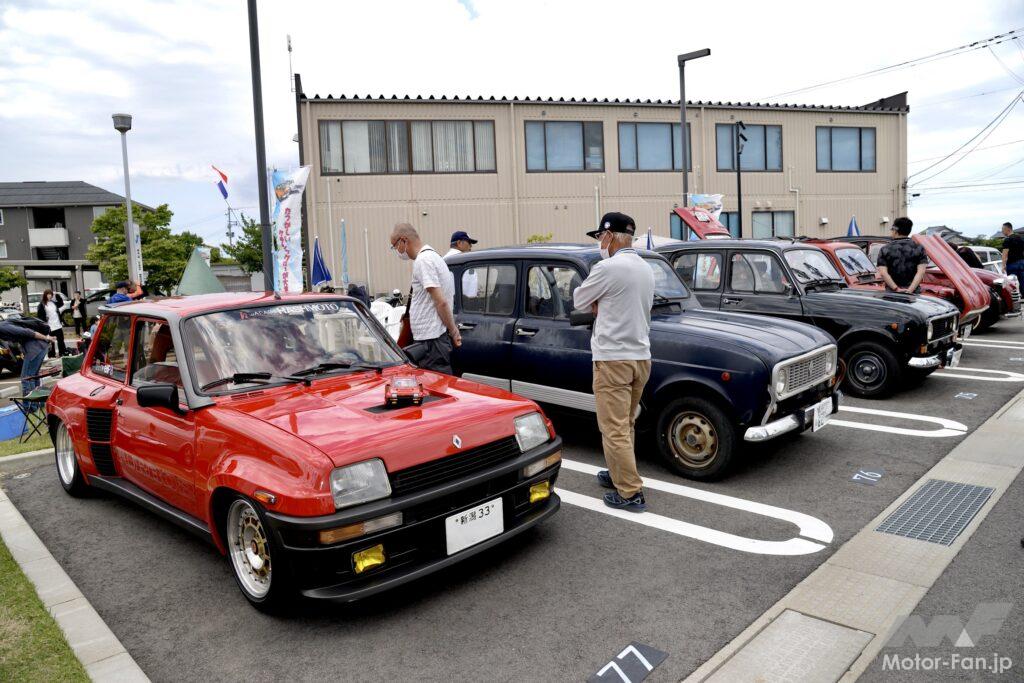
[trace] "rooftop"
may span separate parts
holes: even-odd
[[[255,306],[276,305],[284,305],[328,299],[350,299],[343,295],[310,293],[282,294],[277,297],[271,292],[221,292],[217,293],[182,296],[154,297],[120,304],[104,304],[101,310],[142,315],[158,315],[172,313],[182,316],[194,313],[222,310],[230,310]]]
[[[28,181],[24,182],[0,182],[0,207],[84,206],[113,206],[122,204],[126,201],[123,196],[108,191],[81,181]],[[133,202],[146,209],[152,208]]]

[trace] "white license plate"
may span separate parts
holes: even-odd
[[[961,328],[961,333],[960,337],[963,341],[970,337],[973,330],[973,325],[966,325]]]
[[[451,555],[497,535],[503,532],[503,502],[501,498],[497,498],[453,515],[446,518],[445,523],[447,554]]]
[[[947,367],[951,368],[955,368],[959,365],[963,350],[962,348],[960,349],[954,350],[950,357]]]
[[[829,397],[819,402],[813,406],[813,413],[814,415],[812,428],[812,432],[816,432],[825,426],[828,422],[832,413],[832,399]]]

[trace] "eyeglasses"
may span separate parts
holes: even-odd
[[[397,246],[399,242],[404,240],[407,238],[401,237],[392,242],[389,249],[393,250],[397,250]]]

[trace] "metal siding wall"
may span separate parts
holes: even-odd
[[[373,291],[378,292],[407,288],[410,268],[390,253],[388,237],[395,222],[409,221],[420,231],[426,241],[443,253],[452,230],[464,229],[481,241],[480,247],[515,244],[514,195],[518,191],[519,234],[522,241],[532,234],[552,233],[555,241],[587,241],[584,232],[593,228],[596,211],[621,210],[633,216],[640,232],[651,226],[657,234],[668,235],[669,213],[680,203],[682,182],[680,172],[618,172],[617,122],[678,121],[677,107],[515,103],[512,130],[509,104],[399,101],[348,102],[316,100],[302,104],[305,157],[312,166],[307,198],[311,211],[309,236],[321,235],[321,247],[337,282],[341,278],[339,222],[344,217],[348,228],[349,276],[355,282],[366,282],[363,227],[368,227]],[[773,109],[764,110],[694,107],[687,110],[692,139],[691,192],[725,193],[725,210],[735,210],[735,173],[716,171],[715,123],[748,122],[783,126],[783,172],[747,172],[743,173],[744,231],[749,236],[753,210],[798,211],[797,234],[830,236],[844,234],[851,215],[855,215],[864,234],[882,231],[880,218],[898,216],[905,173],[905,116],[894,114]],[[494,120],[497,174],[428,174],[331,177],[334,229],[327,229],[326,181],[319,174],[319,135],[317,119],[419,119]],[[528,120],[603,121],[605,172],[526,173],[524,123]],[[815,127],[821,124],[876,127],[876,173],[817,173],[815,166]],[[790,179],[800,191],[800,207],[795,194],[788,191]],[[599,207],[595,207],[595,186],[600,191]],[[827,226],[818,225],[821,216],[830,218]]]

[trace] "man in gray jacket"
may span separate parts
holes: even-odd
[[[603,260],[594,265],[587,278],[574,292],[574,307],[580,309],[592,308],[596,316],[591,342],[593,365],[593,389],[596,400],[598,425],[602,435],[604,455],[609,469],[598,472],[597,479],[603,487],[614,489],[603,496],[605,504],[613,508],[641,512],[647,509],[635,456],[635,420],[641,396],[651,371],[649,331],[655,284],[653,272],[632,246],[636,223],[629,216],[615,212],[604,215],[598,229],[587,234],[599,240]]]

